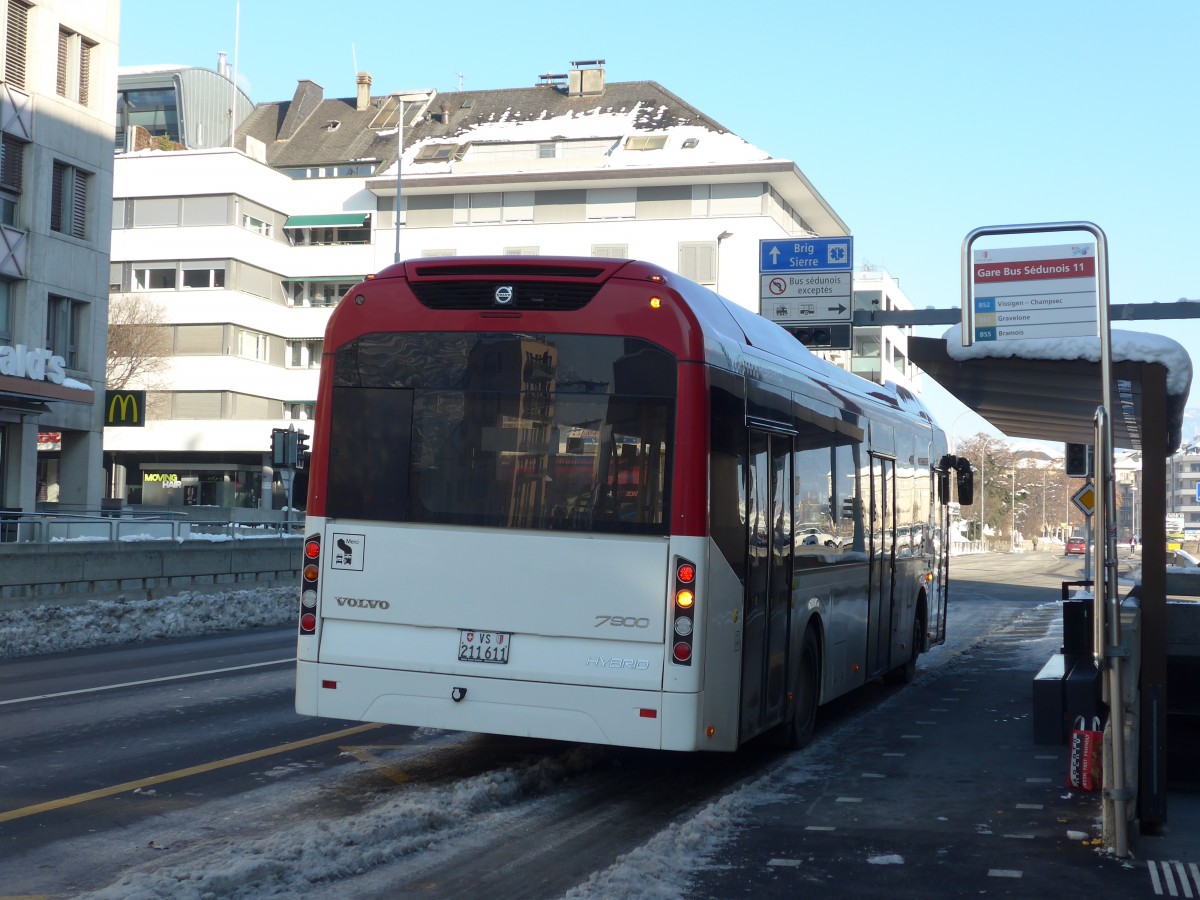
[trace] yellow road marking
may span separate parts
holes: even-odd
[[[0,823],[30,816],[122,793],[139,788],[143,788],[256,760],[329,741],[335,741],[383,727],[382,723],[372,723],[240,755],[117,785],[0,813]]]
[[[379,749],[396,749],[401,745],[361,745],[359,746],[344,746],[340,749],[354,758],[375,768],[382,774],[397,784],[403,784],[408,782],[409,778],[408,774],[402,770],[383,762],[369,751]]]

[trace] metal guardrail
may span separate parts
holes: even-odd
[[[303,533],[303,521],[279,522],[198,521],[189,519],[185,514],[115,514],[111,511],[58,513],[0,510],[0,543],[37,543],[74,540],[118,541],[153,540],[210,540],[215,537],[234,539],[299,536]]]

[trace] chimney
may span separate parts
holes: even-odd
[[[227,53],[224,51],[218,51],[217,73],[222,76],[228,78],[229,74],[227,63]]]
[[[572,61],[568,84],[568,96],[598,96],[604,94],[605,78],[605,60],[588,60]]]
[[[372,82],[372,76],[367,72],[360,72],[357,76],[357,97],[356,110],[361,111],[366,110],[371,104],[370,89]]]
[[[452,110],[452,106],[449,103],[443,102],[440,107],[440,113],[437,120],[444,125],[450,124],[449,123]]]

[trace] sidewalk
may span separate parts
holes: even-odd
[[[688,897],[792,898],[815,890],[823,897],[935,897],[975,894],[1004,897],[1101,896],[1108,898],[1167,896],[1200,897],[1200,793],[1172,792],[1168,799],[1168,822],[1160,835],[1135,838],[1132,858],[1120,861],[1100,847],[1100,796],[1066,789],[1067,747],[1033,743],[1031,685],[1038,668],[1061,643],[1061,611],[1050,606],[1031,612],[885,700],[870,717],[834,730],[807,751],[824,777],[780,785],[778,799],[759,808],[692,883]]]

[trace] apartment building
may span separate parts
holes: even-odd
[[[758,312],[760,239],[848,235],[848,228],[792,161],[770,157],[655,81],[610,82],[601,62],[586,62],[522,88],[485,91],[375,93],[370,74],[360,73],[349,97],[326,98],[323,86],[302,79],[291,101],[258,104],[238,126],[233,147],[123,152],[116,157],[110,289],[115,303],[136,297],[155,305],[168,336],[170,358],[156,381],[144,385],[152,400],[146,428],[108,430],[104,444],[123,497],[147,505],[279,506],[283,500],[267,452],[272,428],[304,425],[313,412],[324,327],[332,308],[353,283],[400,258],[514,254],[631,257],[663,264]]]
[[[2,69],[0,73],[0,449],[0,508],[33,512],[41,502],[76,509],[97,509],[106,489],[102,455],[102,401],[104,397],[114,114],[120,0],[0,0]]]

